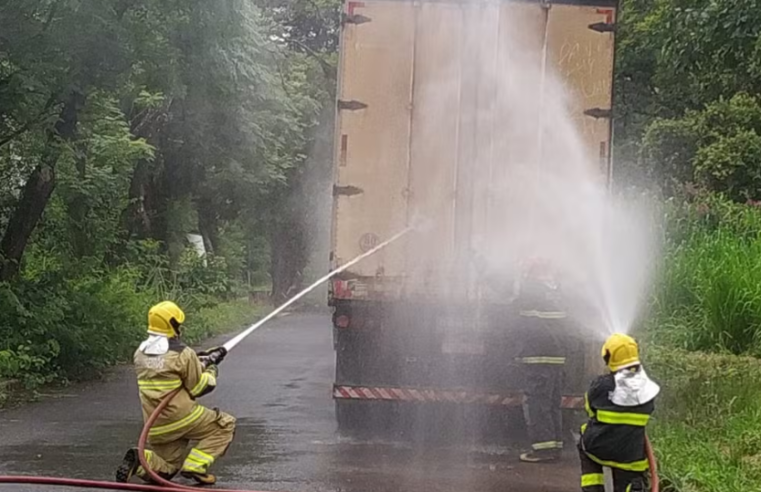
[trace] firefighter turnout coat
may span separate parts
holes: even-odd
[[[645,472],[648,468],[645,446],[646,426],[654,409],[654,396],[646,401],[636,400],[626,402],[627,380],[647,379],[643,369],[639,367],[632,369],[628,369],[598,377],[594,380],[585,396],[585,404],[589,419],[582,427],[581,446],[584,452],[591,460],[600,465],[633,472]],[[626,406],[614,403],[618,394]]]

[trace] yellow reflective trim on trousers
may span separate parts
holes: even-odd
[[[140,389],[156,389],[160,390],[169,389],[174,389],[179,388],[182,384],[181,380],[177,379],[175,380],[138,380],[138,385]]]
[[[649,420],[650,416],[646,414],[632,413],[608,411],[609,410],[597,410],[596,415],[598,421],[602,423],[618,425],[646,426]]]
[[[538,450],[555,449],[562,448],[562,442],[552,441],[548,441],[542,442],[532,444],[532,450]]]
[[[186,463],[191,463],[198,466],[207,466],[207,463],[203,462],[196,457],[188,455],[185,460]]]
[[[206,466],[202,465],[198,465],[194,463],[190,463],[186,460],[183,464],[182,469],[184,471],[189,471],[201,473],[205,473],[206,471]]]
[[[588,424],[589,423],[583,423],[581,427],[581,433],[584,434],[587,428]]]
[[[591,460],[600,465],[611,468],[615,468],[628,471],[641,472],[647,471],[650,468],[647,459],[628,463],[623,463],[612,461],[602,460],[587,452],[585,453]]]
[[[562,319],[567,317],[566,312],[562,311],[548,311],[528,310],[523,311],[519,311],[519,315],[525,317],[533,317],[545,319]]]
[[[589,417],[592,418],[596,415],[595,414],[590,405],[588,397],[588,392],[584,394],[585,405],[585,409]]]
[[[192,448],[189,454],[209,464],[213,463],[215,459],[214,457],[202,451],[195,448]]]
[[[175,422],[151,428],[148,436],[154,436],[166,434],[183,428],[197,421],[202,415],[205,408],[199,405],[195,407],[191,413],[185,417]]]
[[[188,466],[194,466],[203,470],[205,470],[212,463],[202,463],[199,459],[194,456],[187,456],[182,466],[184,468]]]
[[[605,484],[604,474],[600,473],[595,473],[591,474],[583,474],[581,477],[581,487],[604,486]]]
[[[525,357],[517,359],[521,362],[525,364],[553,364],[560,365],[565,364],[566,358],[564,357]]]

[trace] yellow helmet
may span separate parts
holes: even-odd
[[[602,355],[611,371],[616,372],[625,368],[640,364],[638,349],[638,345],[634,338],[624,334],[617,333],[610,336],[606,341],[602,348]]]
[[[166,336],[171,338],[179,336],[179,331],[180,325],[185,321],[185,314],[176,304],[170,301],[164,301],[154,306],[149,310],[148,317],[148,333],[158,335]]]

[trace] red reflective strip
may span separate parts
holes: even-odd
[[[363,387],[341,386],[334,386],[333,393],[335,398],[341,398],[375,400],[394,400],[428,402],[445,402],[475,404],[483,404],[507,406],[520,406],[526,398],[522,395],[505,395],[478,393],[463,391],[439,390],[426,388],[422,389],[408,388]],[[563,396],[561,403],[562,408],[573,409],[579,409],[584,408],[584,398],[576,396]]]
[[[383,395],[380,390],[380,388],[369,388],[370,391],[376,399],[384,399]]]
[[[407,396],[403,390],[395,388],[391,388],[389,391],[397,398],[395,399],[404,400],[408,400],[411,398],[407,397]]]
[[[601,14],[606,16],[606,24],[607,22],[609,24],[613,22],[614,9],[597,9],[596,12],[597,14]]]
[[[336,389],[340,396],[344,398],[352,398],[351,394],[348,392],[346,387],[337,386]]]
[[[365,3],[363,2],[353,1],[349,1],[347,7],[347,11],[349,15],[354,15],[354,9],[357,8],[361,8],[365,7]]]
[[[564,408],[573,408],[575,409],[584,408],[584,397],[563,397],[561,405]]]

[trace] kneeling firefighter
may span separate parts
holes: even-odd
[[[641,492],[646,490],[645,480],[649,465],[646,457],[645,428],[654,409],[654,401],[660,389],[656,383],[649,379],[639,359],[638,345],[632,337],[621,334],[614,334],[608,338],[602,349],[602,356],[611,372],[594,380],[585,396],[585,406],[590,419],[581,427],[581,437],[578,445],[582,469],[581,485],[583,492],[604,492],[603,466],[608,467],[613,471],[614,492]]]
[[[546,260],[537,258],[529,261],[526,265],[523,277],[518,286],[519,292],[513,303],[514,319],[521,331],[518,361],[523,366],[525,399],[524,409],[532,451],[520,455],[521,461],[533,463],[558,460],[563,447],[562,430],[562,391],[565,375],[567,323],[567,315],[561,304],[560,291],[551,264]]]
[[[148,418],[163,399],[174,390],[181,389],[150,430],[148,440],[151,450],[145,451],[147,461],[151,469],[167,480],[171,480],[178,472],[183,476],[203,485],[215,484],[217,478],[208,471],[216,459],[224,454],[233,438],[235,427],[235,417],[215,409],[209,409],[197,403],[196,399],[209,393],[216,387],[218,374],[217,366],[224,358],[227,352],[223,347],[197,353],[180,341],[181,328],[185,318],[183,311],[174,303],[166,301],[153,306],[148,313],[148,337],[133,354],[144,421]],[[128,450],[116,473],[116,482],[127,482],[134,474],[150,482],[147,472],[140,466],[137,448]],[[187,450],[190,441],[197,442],[191,450]]]

